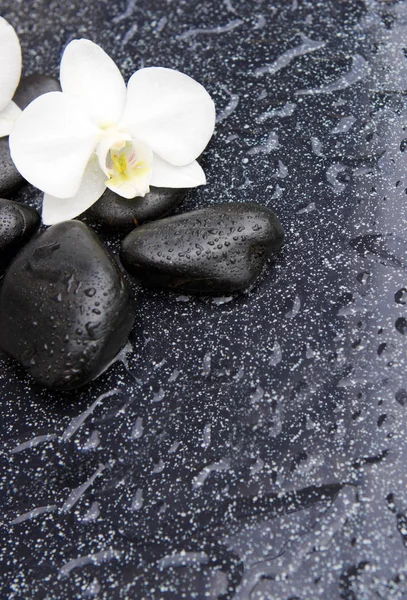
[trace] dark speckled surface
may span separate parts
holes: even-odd
[[[100,599],[380,600],[407,598],[407,441],[406,437],[407,241],[407,2],[374,1],[148,0],[60,2],[2,0],[1,12],[16,28],[22,40],[25,74],[40,72],[56,76],[61,50],[73,37],[85,36],[104,46],[128,76],[142,64],[179,68],[204,84],[216,100],[219,118],[216,133],[202,159],[209,186],[191,191],[179,211],[227,201],[254,201],[273,208],[286,228],[286,244],[278,261],[266,271],[253,289],[237,296],[206,300],[137,288],[138,317],[128,345],[115,364],[89,388],[70,394],[52,394],[37,387],[5,356],[0,360],[2,505],[1,598]],[[39,196],[27,187],[18,198],[35,204]],[[117,236],[107,241],[117,251]]]

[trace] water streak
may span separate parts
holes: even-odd
[[[135,440],[141,438],[143,434],[144,430],[143,424],[143,420],[141,417],[137,417],[135,424],[132,429],[131,434],[131,439]]]
[[[192,484],[193,489],[197,489],[201,487],[205,482],[209,476],[213,472],[217,472],[226,471],[230,468],[230,464],[229,460],[225,459],[221,459],[221,460],[217,462],[207,466],[199,473],[194,477]]]
[[[156,392],[153,394],[153,398],[151,400],[152,403],[156,403],[160,402],[164,399],[165,395],[165,393],[162,387],[160,387],[158,392]]]
[[[199,28],[188,30],[178,36],[178,39],[185,39],[199,35],[210,35],[226,33],[231,31],[243,24],[243,21],[240,19],[236,19],[223,26],[219,26],[212,28]]]
[[[111,20],[115,24],[119,23],[132,15],[136,5],[136,0],[129,0],[126,8],[124,12],[118,15]]]
[[[201,375],[205,377],[209,375],[211,371],[211,353],[207,352],[204,357],[203,360]]]
[[[201,445],[204,450],[208,449],[211,443],[211,424],[206,424],[203,430],[203,440]]]
[[[228,117],[234,112],[237,107],[239,103],[240,98],[238,94],[230,94],[230,100],[227,106],[218,114],[216,118],[216,122],[219,123],[226,119]]]
[[[259,116],[256,120],[257,123],[262,123],[269,119],[276,118],[283,118],[291,116],[295,111],[297,104],[288,102],[284,106],[280,108],[276,108],[265,112],[259,115]]]
[[[85,421],[92,413],[95,409],[103,400],[116,394],[120,394],[121,393],[119,389],[116,388],[114,389],[102,394],[93,402],[89,408],[79,415],[71,420],[68,426],[63,433],[61,437],[62,441],[67,441],[75,434]]]
[[[21,452],[27,449],[33,448],[42,443],[46,442],[51,441],[57,438],[57,434],[45,434],[47,435],[37,436],[20,444],[11,450],[10,449],[10,453],[13,454]]]
[[[299,314],[301,307],[301,300],[300,298],[297,294],[294,299],[292,308],[285,314],[286,318],[293,318]]]
[[[131,40],[138,31],[138,24],[136,23],[134,23],[128,30],[125,35],[123,39],[122,44],[124,46]]]
[[[269,74],[273,75],[290,64],[295,58],[315,51],[326,46],[325,42],[321,42],[310,39],[303,34],[300,34],[302,40],[300,44],[286,51],[272,63],[256,69],[255,74],[256,76],[260,76],[264,74]]]
[[[97,501],[93,501],[90,507],[82,519],[82,522],[87,523],[95,521],[99,516],[100,514],[100,509],[99,504]]]
[[[98,476],[102,473],[105,467],[104,465],[100,465],[96,472],[85,482],[77,488],[73,489],[65,501],[62,507],[62,512],[69,512],[93,483]]]
[[[102,563],[109,562],[114,559],[119,559],[123,552],[113,549],[109,549],[96,553],[74,559],[64,564],[60,569],[61,575],[66,576],[75,568],[81,568],[89,564],[97,565],[101,565]]]
[[[272,354],[269,360],[269,364],[272,366],[276,366],[281,362],[282,358],[282,352],[281,347],[278,341],[275,341],[273,346],[271,350]]]
[[[348,116],[341,118],[338,124],[332,129],[330,133],[333,135],[335,134],[344,133],[348,132],[356,121],[356,118],[353,116]]]
[[[132,501],[131,506],[131,510],[133,511],[137,511],[141,509],[144,503],[143,494],[143,490],[140,488],[138,488]]]
[[[33,519],[45,513],[53,512],[57,509],[57,505],[49,505],[45,506],[39,507],[21,515],[20,515],[11,521],[10,524],[15,525],[23,522],[29,520]]]
[[[276,132],[272,131],[269,135],[265,143],[257,145],[251,148],[247,153],[248,155],[267,154],[274,150],[278,148],[279,146],[278,136]]]
[[[190,552],[183,551],[171,555],[167,555],[160,559],[157,563],[158,568],[162,570],[169,567],[176,567],[187,566],[197,564],[206,565],[209,561],[208,555],[203,552]]]
[[[343,75],[335,81],[329,84],[315,88],[299,90],[295,92],[295,95],[313,95],[325,93],[330,93],[344,89],[345,89],[365,78],[370,72],[370,64],[360,55],[356,54],[352,60],[352,66],[349,72]]]

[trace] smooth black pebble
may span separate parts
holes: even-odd
[[[268,208],[252,203],[229,203],[218,205],[160,220],[137,228],[126,237],[122,244],[121,259],[123,266],[134,276],[150,284],[182,291],[209,294],[224,294],[243,289],[251,285],[260,273],[268,257],[282,246],[284,233],[277,216]]]
[[[39,213],[33,209],[22,204],[13,201],[0,198],[0,276],[2,275],[15,255],[29,240],[37,230],[40,224],[41,220]]]
[[[34,379],[49,388],[70,389],[79,387],[91,381],[105,369],[126,342],[135,317],[134,300],[117,264],[95,234],[83,223],[76,221],[67,221],[51,227],[26,245],[11,264],[4,278],[0,294],[0,347],[20,362]]]
[[[24,77],[22,77],[13,98],[13,100],[22,110],[36,98],[48,92],[61,91],[60,83],[54,78],[49,76],[38,74],[34,74]]]
[[[131,199],[127,199],[122,197],[108,189],[97,202],[88,209],[83,215],[89,223],[98,225],[104,229],[108,229],[126,231],[130,231],[140,224],[157,219],[164,216],[181,203],[189,189],[179,189],[151,187],[150,192],[144,197],[138,197]]]
[[[0,140],[0,196],[7,196],[19,189],[25,182],[24,178],[20,174],[14,165],[10,154],[9,145],[9,137],[2,137]]]

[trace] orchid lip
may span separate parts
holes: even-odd
[[[149,147],[134,140],[125,141],[121,140],[113,144],[107,153],[105,161],[108,178],[106,182],[106,186],[113,191],[127,198],[132,198],[138,196],[143,196],[148,193],[152,170],[153,154]]]

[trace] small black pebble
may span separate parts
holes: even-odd
[[[22,204],[13,201],[0,198],[0,275],[2,275],[15,255],[29,240],[37,230],[40,224],[41,220],[39,213],[33,209]]]
[[[10,154],[9,145],[9,137],[4,137],[0,139],[0,196],[7,196],[19,189],[25,182],[24,178],[20,175],[13,162]]]
[[[160,220],[141,226],[129,234],[122,243],[121,258],[123,265],[131,274],[147,283],[180,291],[208,294],[225,294],[246,288],[254,282],[270,255],[281,247],[283,241],[284,233],[278,218],[269,208],[253,203],[230,203],[218,205]]]
[[[98,225],[103,229],[119,230],[128,232],[143,223],[157,219],[164,216],[181,203],[189,189],[157,188],[151,187],[150,192],[144,197],[138,197],[131,199],[127,199],[122,197],[108,189],[97,202],[93,205],[82,215],[88,223]]]
[[[67,221],[51,227],[26,245],[13,261],[5,275],[0,292],[0,347],[22,364],[33,378],[46,387],[61,389],[73,389],[90,382],[106,368],[127,340],[135,317],[134,300],[116,262],[95,234],[85,225],[78,221]]]

